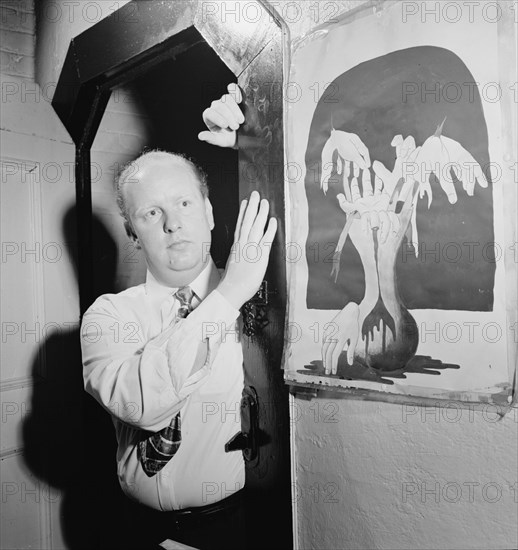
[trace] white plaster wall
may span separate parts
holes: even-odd
[[[292,408],[296,450],[296,489],[295,498],[298,514],[299,549],[459,549],[517,549],[518,485],[517,480],[518,412],[516,408],[500,421],[492,406],[478,412],[467,409],[428,407],[371,402],[355,400],[318,398],[311,401],[295,399]]]

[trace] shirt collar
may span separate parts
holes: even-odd
[[[211,258],[202,271],[189,285],[200,301],[204,300],[213,289],[214,291],[220,280],[220,276],[219,272]],[[157,281],[150,271],[147,269],[145,288],[146,294],[152,299],[157,298],[162,299],[169,295],[173,294],[181,287],[169,287]]]

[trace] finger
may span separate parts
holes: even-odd
[[[353,161],[353,175],[355,178],[359,178],[360,171],[360,167],[358,164]]]
[[[362,171],[362,176],[363,196],[372,196],[373,194],[372,181],[371,177],[370,170],[367,169]]]
[[[354,202],[362,198],[361,197],[361,196],[359,188],[358,181],[357,177],[353,177],[351,181],[351,186],[350,184],[351,190],[351,194],[352,202]]]
[[[232,118],[239,124],[244,121],[244,116],[240,108],[233,95],[229,93],[222,95],[219,101],[212,101],[211,108],[214,104],[214,108],[222,110],[225,108],[225,113],[231,113]]]
[[[328,339],[330,340],[326,340],[328,345],[327,344],[325,359],[326,366],[325,367],[326,374],[333,374],[333,355],[334,351],[337,346],[337,341],[333,338]]]
[[[420,198],[423,198],[426,193],[427,196],[427,205],[429,209],[430,207],[433,196],[431,187],[429,181],[424,181],[426,182],[421,182],[420,187]]]
[[[402,192],[405,182],[404,178],[400,178],[397,183],[393,191],[389,201],[389,206],[388,210],[392,210],[399,213],[403,205],[402,200],[403,197]]]
[[[453,179],[448,170],[448,174],[442,174],[440,179],[440,183],[441,187],[447,196],[450,204],[455,204],[457,201],[457,194],[453,183]]]
[[[342,158],[338,155],[337,160],[337,174],[341,176],[343,164],[344,162]]]
[[[237,104],[241,103],[242,99],[242,93],[240,87],[235,83],[230,83],[227,87],[227,89],[229,93]]]
[[[379,242],[382,244],[386,242],[388,236],[390,231],[390,227],[391,223],[388,214],[384,210],[379,213],[379,230],[378,234],[379,238]]]
[[[354,365],[353,364],[355,347],[351,341],[349,341],[347,345],[347,361],[350,366]]]
[[[334,348],[331,359],[331,374],[335,375],[337,374],[337,370],[339,358],[343,350],[343,346],[338,343],[337,343]]]
[[[381,161],[375,160],[373,164],[373,168],[374,172],[384,183],[386,186],[386,182],[391,178],[392,174],[385,166]]]
[[[259,204],[259,209],[256,216],[254,220],[249,234],[248,241],[251,242],[258,243],[261,239],[263,237],[269,210],[269,203],[267,199],[262,199]]]
[[[392,194],[393,190],[392,183],[391,185],[392,179],[392,174],[385,166],[382,162],[376,160],[373,164],[373,169],[375,174],[378,178],[382,180],[384,186],[388,193],[388,194]]]
[[[487,188],[488,186],[488,182],[479,164],[474,165],[474,173],[477,180],[479,184],[482,188]]]
[[[369,213],[365,213],[361,215],[361,227],[362,231],[366,234],[369,234],[369,221],[370,223]]]
[[[381,194],[382,189],[383,187],[383,183],[381,179],[381,178],[376,175],[375,178],[375,183],[374,194],[377,195]]]
[[[321,180],[321,188],[325,196],[327,194],[328,188],[329,176],[328,176]]]
[[[331,341],[327,339],[325,332],[323,337],[322,352],[322,358],[324,366],[325,373],[329,375],[330,369],[330,360],[331,355],[330,351],[330,347],[332,343]]]
[[[457,179],[462,184],[463,190],[467,192],[467,194],[471,196],[473,193],[469,191],[471,178],[468,172],[463,168],[462,163],[458,162],[456,163],[452,163],[450,171],[453,175],[453,177]],[[470,188],[473,189],[474,185]]]
[[[473,196],[476,179],[473,172],[471,170],[463,168],[460,172],[458,179],[463,183],[463,188],[469,196]]]
[[[351,161],[361,169],[366,169],[368,168],[366,163],[364,159],[356,149],[354,146],[350,149],[348,157],[349,156],[348,160],[350,160]]]
[[[238,125],[229,109],[219,101],[213,101],[210,107],[204,110],[202,114],[202,118],[205,124],[210,131],[217,131],[221,129],[230,129],[232,120],[234,123],[234,130],[237,129]]]
[[[342,250],[344,245],[347,238],[348,233],[352,224],[356,218],[354,215],[349,215],[346,222],[338,241],[334,256],[334,260],[337,257],[339,262],[341,250]]]
[[[222,129],[216,132],[214,131],[203,131],[198,134],[198,139],[213,145],[221,147],[233,147],[236,142],[236,132],[232,130],[226,129]]]
[[[355,134],[350,134],[350,139],[353,144],[357,150],[358,154],[362,157],[360,165],[364,169],[369,168],[371,164],[369,151],[359,136]]]
[[[413,137],[412,136],[408,136],[403,142],[401,146],[401,155],[403,159],[407,158],[411,151],[415,150],[415,141]]]
[[[333,161],[334,147],[332,138],[329,138],[326,142],[323,148],[321,156],[321,174],[320,185],[325,195],[327,193],[328,187],[329,182],[328,181],[332,173],[334,165]]]
[[[416,208],[413,208],[412,211],[411,223],[412,233],[412,244],[414,248],[416,256],[418,255],[419,245],[418,233],[416,217]]]
[[[330,344],[330,342],[326,341],[324,337],[324,341],[322,347],[322,358],[324,369],[324,373],[329,375],[330,371],[330,364],[328,360],[328,355]]]
[[[219,100],[212,102],[210,108],[204,112],[207,126],[211,129],[209,125],[211,122],[222,128],[230,128],[234,130],[238,130],[241,119],[244,119],[239,108],[233,99],[228,93]]]
[[[369,150],[365,147],[365,151],[362,153],[364,157],[365,163],[367,169],[371,167],[371,162]]]
[[[237,102],[232,94],[225,94],[221,99],[221,103],[227,107],[232,114],[233,117],[238,124],[244,123],[244,116]]]
[[[396,148],[396,157],[399,157],[400,155],[401,144],[403,143],[403,138],[401,134],[395,135],[391,142],[391,146]]]
[[[235,230],[234,235],[234,242],[237,242],[239,239],[241,227],[243,219],[247,204],[248,203],[247,199],[243,199],[241,203]]]
[[[405,180],[401,178],[402,185],[399,194],[398,198],[398,202],[404,202],[408,196],[408,194],[413,192],[414,186],[414,184],[417,182],[413,179],[409,179]]]
[[[344,195],[340,193],[340,194],[337,195],[337,199],[339,203],[340,208],[347,214],[348,214],[356,210],[354,204],[349,201],[347,201]]]
[[[340,154],[345,160],[351,161],[359,165],[361,169],[367,168],[365,161],[357,147],[355,134],[351,134],[346,132],[338,131],[334,135],[334,140],[337,144],[337,147]]]
[[[343,171],[344,177],[344,179],[349,179],[351,171],[350,166],[350,161],[344,161]]]
[[[477,181],[482,188],[487,188],[488,182],[480,166],[471,155],[468,154],[463,156],[460,163],[463,167],[462,176],[467,183],[463,187],[467,190],[468,195],[473,196],[475,184]]]
[[[325,195],[327,192],[329,183],[329,179],[332,173],[333,169],[333,162],[328,162],[324,165],[323,163],[320,185]]]
[[[335,149],[334,144],[332,138],[329,138],[326,142],[322,150],[321,157],[321,163],[322,167],[333,166],[333,157]]]
[[[351,193],[349,185],[349,179],[351,171],[350,167],[350,163],[349,161],[345,161],[344,165],[344,169],[343,186],[345,196],[348,201],[351,201],[352,199]]]
[[[249,242],[249,235],[253,225],[255,219],[257,215],[260,199],[259,193],[257,191],[253,191],[250,196],[243,219],[240,232],[240,242],[245,243]]]
[[[259,243],[261,254],[260,258],[264,260],[264,269],[266,272],[267,264],[273,244],[278,225],[277,218],[270,217],[267,228],[262,238]]]
[[[390,220],[390,229],[393,233],[397,234],[399,232],[401,225],[398,216],[392,211],[390,211],[387,213]]]
[[[273,243],[278,226],[277,218],[271,217],[268,222],[267,228],[260,242],[261,246],[266,247],[271,247],[271,243]]]
[[[401,165],[401,173],[400,175],[406,179],[412,179],[410,180],[420,179],[421,172],[419,168],[418,162],[418,158],[422,147],[417,147],[412,150],[409,154],[403,161]],[[415,147],[415,141],[414,144]]]
[[[413,207],[414,200],[418,190],[419,186],[418,182],[414,182],[413,188],[408,193],[400,211],[401,222],[404,227],[408,220],[410,213],[412,210],[416,211]],[[400,201],[397,203],[399,204],[402,202]]]

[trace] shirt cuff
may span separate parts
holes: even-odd
[[[235,322],[240,313],[218,290],[213,290],[196,309],[191,312],[188,317],[184,319],[185,326],[187,330],[191,331],[199,337],[201,341],[221,337],[228,333],[233,333],[235,330]]]

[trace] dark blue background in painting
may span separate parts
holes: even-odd
[[[417,47],[399,51],[362,63],[338,77],[317,104],[311,126],[306,154],[306,173],[305,186],[309,207],[309,233],[306,245],[309,271],[307,308],[340,309],[350,301],[361,302],[365,290],[363,269],[358,253],[348,238],[341,257],[340,273],[336,284],[330,276],[332,255],[345,221],[345,216],[338,206],[336,195],[343,191],[337,177],[331,176],[329,191],[325,197],[319,186],[321,153],[332,128],[357,134],[369,149],[372,161],[379,160],[391,171],[395,160],[395,149],[390,144],[395,135],[414,136],[417,145],[422,145],[446,116],[443,135],[459,142],[484,168],[490,186],[483,190],[477,183],[473,197],[468,197],[459,182],[454,182],[459,200],[452,206],[437,181],[432,181],[433,200],[429,210],[426,196],[418,201],[416,212],[421,254],[416,258],[408,248],[405,238],[397,258],[397,278],[400,295],[407,308],[427,308],[481,311],[491,311],[493,307],[494,262],[492,185],[488,168],[489,159],[487,130],[478,89],[473,87],[474,78],[460,58],[448,50],[435,47]],[[413,90],[416,85],[418,93],[404,95],[404,89]],[[434,92],[436,84],[440,87],[439,98]],[[456,100],[459,90],[463,92]]]

